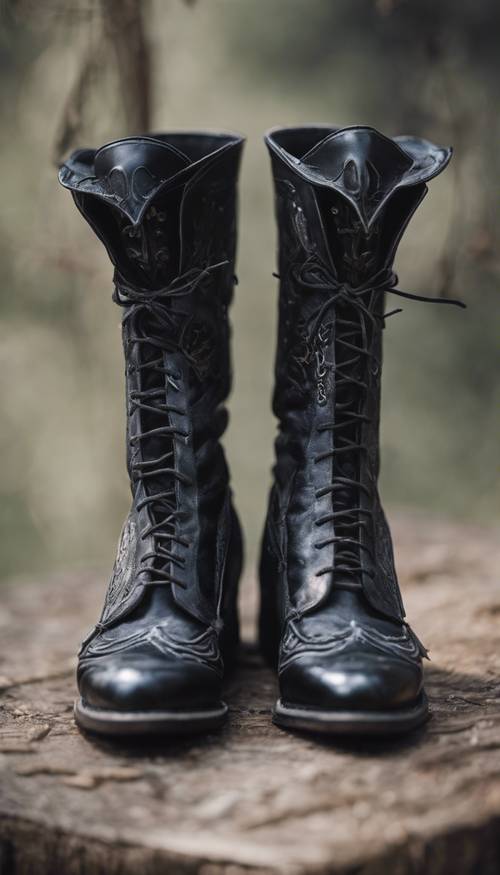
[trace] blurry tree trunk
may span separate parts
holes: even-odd
[[[151,51],[147,34],[148,0],[100,0],[96,8],[97,22],[94,15],[89,16],[96,32],[91,34],[90,44],[83,55],[76,78],[68,94],[57,126],[53,151],[54,162],[58,164],[66,153],[77,144],[82,135],[87,104],[99,96],[99,81],[111,55],[117,73],[118,95],[121,99],[127,132],[131,134],[148,132],[151,122]]]
[[[115,52],[122,98],[128,127],[131,133],[144,133],[149,130],[151,122],[151,54],[146,32],[145,21],[149,7],[147,0],[101,0],[101,4],[105,33]]]

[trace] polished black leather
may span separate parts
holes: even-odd
[[[122,307],[127,399],[127,460],[133,500],[122,534],[100,621],[81,646],[78,679],[84,705],[120,712],[210,708],[220,703],[224,661],[231,664],[238,641],[237,586],[242,560],[241,531],[232,505],[227,466],[219,440],[228,420],[224,404],[230,385],[228,307],[233,293],[236,234],[236,183],[243,141],[239,136],[220,134],[178,133],[125,139],[95,150],[77,150],[60,169],[60,182],[71,191],[78,208],[104,244],[114,265],[115,301]]]
[[[279,324],[274,411],[279,420],[274,477],[262,547],[260,639],[264,655],[278,667],[281,702],[319,710],[384,711],[408,706],[421,696],[423,647],[407,624],[396,574],[390,533],[378,495],[381,356],[385,299],[400,294],[392,265],[398,243],[411,217],[427,191],[426,182],[445,168],[452,152],[411,136],[390,139],[368,127],[335,128],[316,127],[272,130],[266,138],[272,161],[279,235]]]

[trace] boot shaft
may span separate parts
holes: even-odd
[[[126,139],[95,150],[76,151],[60,170],[60,181],[71,191],[77,206],[105,246],[114,266],[115,301],[122,307],[127,396],[127,459],[133,497],[132,511],[125,527],[119,554],[103,617],[108,623],[132,609],[148,585],[170,584],[176,601],[192,614],[205,621],[216,615],[217,537],[231,515],[227,468],[219,439],[228,421],[224,403],[230,387],[228,307],[232,298],[236,239],[236,185],[243,140],[233,135],[176,134]],[[130,594],[123,587],[127,575],[131,582]]]
[[[372,605],[390,617],[402,617],[404,613],[395,572],[390,535],[378,497],[380,386],[385,297],[398,283],[391,269],[397,246],[410,219],[427,190],[425,182],[446,166],[451,152],[413,138],[390,140],[370,128],[335,129],[317,127],[274,130],[266,138],[272,161],[279,236],[279,328],[274,409],[281,425],[276,444],[276,488],[287,515],[288,584],[292,603],[305,612],[325,599],[334,581],[346,588],[361,586]]]

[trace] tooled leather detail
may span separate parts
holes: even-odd
[[[315,348],[314,352],[315,370],[314,374],[316,389],[316,398],[318,406],[325,406],[332,388],[331,384],[333,363],[328,358],[328,352],[331,342],[332,326],[330,321],[319,326],[315,339]]]
[[[103,184],[109,195],[117,198],[120,200],[124,200],[130,197],[136,200],[147,199],[154,190],[163,180],[154,175],[145,165],[139,165],[133,169],[132,173],[126,173],[121,167],[117,166],[112,167],[102,179]]]
[[[194,638],[186,640],[177,637],[173,632],[168,630],[168,623],[160,623],[142,631],[118,637],[104,631],[92,640],[85,652],[85,657],[96,657],[106,656],[122,652],[133,653],[133,648],[146,645],[150,645],[163,655],[206,665],[222,676],[223,665],[218,645],[216,632],[211,627]]]
[[[117,554],[111,577],[106,594],[101,623],[106,621],[115,613],[116,609],[130,594],[134,586],[137,563],[136,558],[137,527],[133,516],[129,515],[123,527],[119,542]]]
[[[294,342],[289,351],[288,366],[289,377],[299,391],[303,391],[308,381],[313,383],[316,403],[320,407],[325,407],[333,390],[334,374],[334,364],[331,358],[331,348],[333,325],[332,320],[327,317],[319,326],[313,338],[311,338],[307,320],[299,319],[294,335]]]
[[[139,166],[130,174],[118,166],[111,167],[108,172],[98,177],[93,174],[81,176],[81,171],[75,171],[75,168],[67,165],[62,165],[60,172],[60,180],[66,186],[76,191],[98,193],[100,197],[117,206],[121,206],[127,202],[144,203],[163,184],[164,180],[156,176],[144,165]]]
[[[127,257],[139,265],[144,272],[153,277],[159,272],[165,269],[171,256],[167,241],[166,225],[167,219],[166,211],[153,205],[147,210],[141,223],[137,225],[125,221],[122,225],[121,232]]]
[[[306,252],[312,248],[312,242],[309,235],[306,215],[300,193],[295,185],[289,179],[279,178],[275,182],[277,209],[281,224],[280,230],[281,242],[291,252],[301,246]]]
[[[333,634],[320,634],[310,637],[304,635],[293,620],[289,621],[281,643],[279,670],[282,671],[297,659],[309,655],[330,658],[353,649],[372,650],[391,659],[398,658],[413,663],[427,653],[408,625],[404,624],[398,634],[385,635],[374,627],[360,624],[354,620]]]
[[[168,324],[162,325],[163,338],[169,340],[173,350],[177,350],[185,356],[198,379],[202,381],[210,377],[217,379],[223,363],[219,352],[224,347],[228,316],[225,290],[218,290],[214,296],[213,283],[220,284],[218,277],[213,280],[208,271],[202,281],[197,284],[195,313],[170,311]],[[168,240],[172,235],[172,220],[176,222],[179,205],[161,197],[147,209],[140,224],[134,225],[119,215],[120,231],[126,257],[136,266],[140,276],[147,278],[147,282],[164,285],[164,277],[172,270],[176,252]],[[197,210],[191,231],[193,248],[189,262],[203,270],[215,261],[221,265],[230,260],[234,246],[235,228],[232,186],[215,181],[205,185],[197,201]],[[204,233],[208,226],[212,234]]]

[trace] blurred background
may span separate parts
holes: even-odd
[[[500,7],[496,0],[256,0],[50,0],[3,2],[1,6],[0,64],[2,209],[0,213],[1,312],[0,329],[1,577],[76,567],[111,567],[117,537],[130,500],[124,462],[124,390],[119,311],[111,301],[112,271],[103,250],[56,179],[56,166],[74,147],[93,146],[143,130],[219,128],[244,132],[248,138],[241,179],[239,277],[233,310],[235,382],[230,402],[231,422],[225,441],[232,469],[236,500],[245,525],[249,570],[255,562],[269,483],[275,425],[270,409],[276,324],[275,235],[269,165],[261,134],[270,126],[314,122],[373,125],[389,135],[414,134],[456,147],[453,162],[443,176],[430,183],[430,192],[407,231],[396,262],[401,288],[416,293],[462,297],[468,311],[404,301],[404,312],[389,320],[385,336],[382,432],[382,493],[394,516],[401,507],[413,507],[426,514],[492,524],[500,517],[499,459],[500,453],[498,181],[500,168],[498,101],[500,78],[498,51]]]

